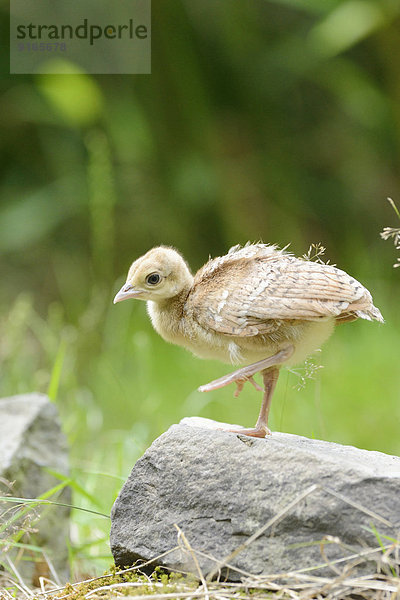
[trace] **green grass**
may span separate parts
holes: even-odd
[[[260,405],[260,394],[248,384],[238,399],[233,398],[233,386],[204,395],[196,391],[196,387],[229,371],[229,366],[199,359],[182,349],[165,343],[152,329],[142,302],[129,302],[113,307],[110,294],[98,291],[75,323],[67,322],[60,304],[50,305],[47,316],[40,316],[34,308],[32,297],[22,295],[17,299],[7,318],[0,323],[0,338],[5,341],[1,349],[3,366],[0,391],[2,396],[31,391],[49,392],[59,409],[63,426],[71,447],[71,481],[74,505],[108,514],[120,488],[135,462],[152,440],[183,417],[196,415],[248,426],[254,425]],[[398,352],[399,328],[398,317],[388,302],[379,303],[387,320],[385,325],[363,321],[339,326],[316,360],[323,365],[301,391],[297,389],[299,377],[284,369],[281,375],[273,402],[270,424],[273,429],[400,455],[399,425],[400,421]],[[71,553],[72,572],[78,577],[83,573],[94,574],[111,563],[108,541],[109,521],[86,512],[73,510]]]

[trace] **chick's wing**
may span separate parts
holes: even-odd
[[[227,335],[248,337],[267,333],[274,330],[277,321],[309,320],[313,321],[328,317],[347,318],[358,318],[352,311],[362,309],[371,302],[370,294],[360,283],[343,271],[332,266],[304,260],[280,254],[276,258],[227,261],[219,268],[202,269],[195,277],[194,285],[186,304],[186,310],[201,326]]]

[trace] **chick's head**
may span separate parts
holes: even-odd
[[[114,303],[130,298],[135,298],[149,301],[162,302],[176,296],[192,285],[193,278],[187,265],[183,258],[177,251],[172,248],[164,247],[156,247],[149,251],[143,256],[133,262],[129,270],[126,283],[117,294],[114,299]]]

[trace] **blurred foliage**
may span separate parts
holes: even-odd
[[[49,75],[3,76],[0,85],[1,166],[0,201],[0,395],[36,390],[49,391],[58,403],[71,444],[75,478],[101,498],[103,512],[108,510],[121,480],[148,443],[180,417],[196,414],[251,426],[258,410],[259,394],[246,388],[239,400],[233,400],[229,389],[203,396],[195,391],[198,385],[227,372],[227,366],[199,360],[161,341],[152,330],[141,303],[111,304],[131,261],[154,245],[169,244],[178,247],[196,270],[211,255],[223,254],[232,244],[261,239],[290,247],[301,256],[312,242],[323,242],[329,259],[368,285],[388,324],[356,323],[340,327],[320,358],[324,366],[302,392],[295,391],[296,375],[283,374],[273,403],[272,428],[400,454],[398,271],[392,269],[396,249],[380,239],[379,232],[394,221],[386,196],[400,197],[400,80],[398,56],[400,51],[400,3],[396,0],[225,0],[153,0],[152,76],[117,76],[62,75],[63,63],[53,64]],[[74,535],[85,547],[104,543],[105,535],[82,523]],[[0,7],[0,27],[5,39],[9,15]],[[2,72],[8,72],[7,57],[2,53]]]

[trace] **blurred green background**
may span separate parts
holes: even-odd
[[[168,0],[152,0],[152,74],[136,76],[44,75],[4,75],[0,84],[1,159],[0,208],[0,392],[2,396],[31,391],[49,392],[58,406],[70,444],[74,480],[87,490],[75,502],[108,511],[124,477],[150,442],[183,416],[197,415],[252,426],[259,411],[260,395],[250,386],[235,400],[229,387],[203,396],[195,391],[198,386],[229,371],[227,366],[194,358],[183,349],[167,345],[152,330],[142,302],[112,305],[113,296],[124,282],[129,263],[154,245],[169,244],[180,249],[194,269],[235,244],[258,240],[286,245],[301,256],[313,241],[327,246],[326,258],[362,281],[372,292],[387,324],[360,322],[341,325],[316,359],[323,365],[299,392],[299,374],[283,372],[274,398],[271,428],[400,455],[399,272],[392,268],[397,254],[392,243],[378,236],[384,226],[396,226],[396,216],[385,198],[400,199],[400,3],[396,0]],[[108,556],[104,526],[78,514],[72,536],[76,555]],[[7,34],[8,14],[3,7],[0,22],[4,38]],[[7,55],[1,54],[2,72],[8,73]],[[61,62],[51,68],[60,73],[66,67]]]

